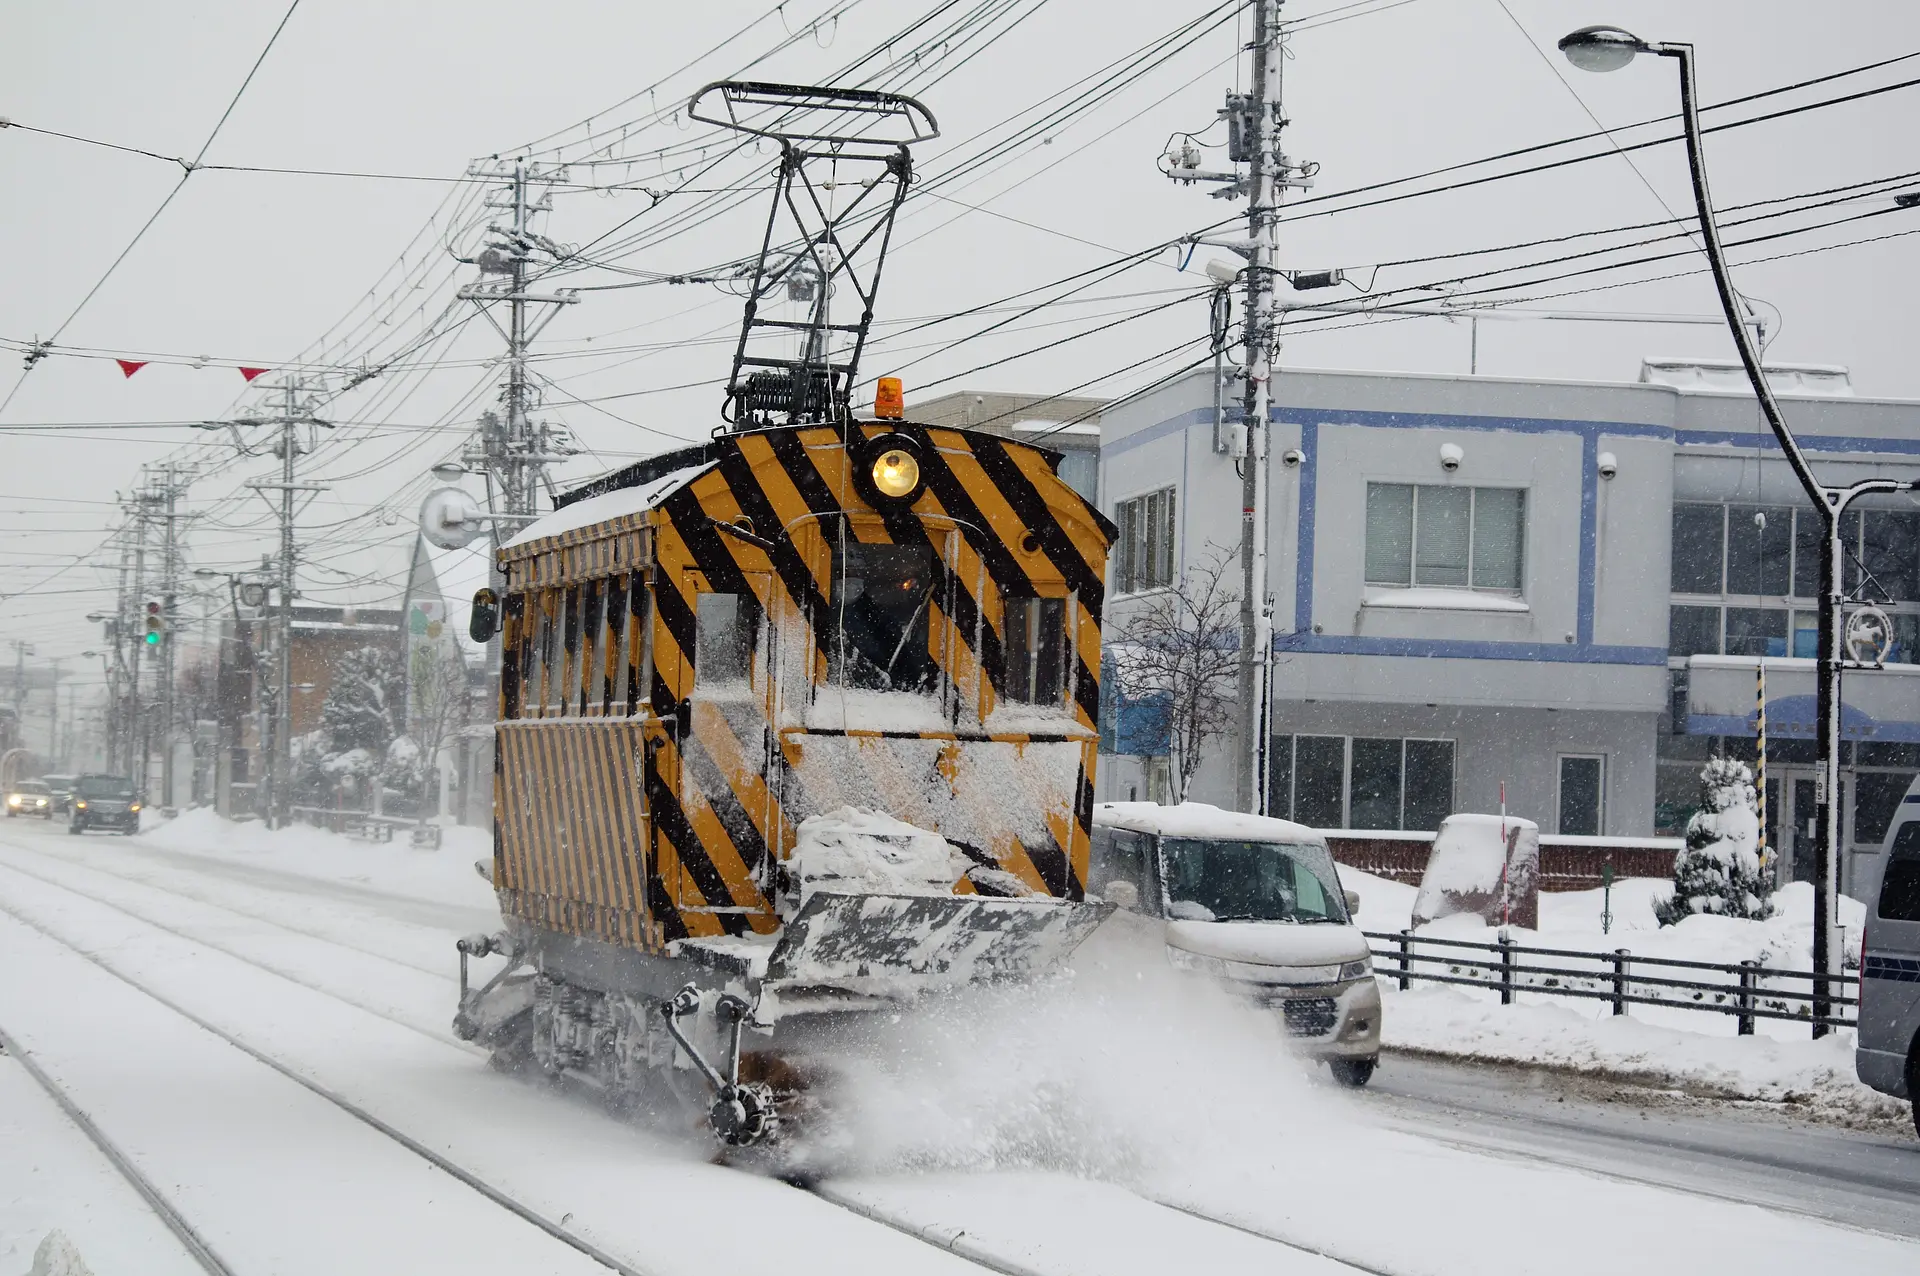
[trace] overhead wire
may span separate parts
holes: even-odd
[[[80,300],[54,330],[48,340],[56,340],[88,306],[174,200],[209,151],[300,4],[300,0],[292,0],[192,161],[184,162],[179,180]],[[35,366],[30,362],[0,404],[0,413],[4,413]]]

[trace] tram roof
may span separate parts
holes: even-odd
[[[621,487],[582,497],[569,493],[556,510],[527,525],[514,537],[500,546],[505,551],[613,519],[647,512],[710,468],[713,459],[702,457],[691,464],[659,474],[634,486]]]
[[[726,441],[736,435],[722,435],[716,439],[643,459],[560,494],[555,499],[556,512],[614,493],[649,486],[657,480],[686,469],[701,470],[719,459]],[[962,435],[990,437],[1002,444],[1011,443],[1032,449],[1058,461],[1061,452],[1036,441],[957,426],[936,426],[918,425],[920,429],[946,431]],[[858,420],[855,425],[896,426],[902,422]],[[818,429],[818,425],[795,427],[770,427],[774,429]],[[579,524],[569,525],[566,530],[599,520],[592,517]],[[521,543],[529,538],[524,534],[512,543]],[[633,512],[623,505],[618,512]],[[661,493],[657,500],[671,493]]]

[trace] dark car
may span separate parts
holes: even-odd
[[[124,777],[90,774],[79,777],[73,790],[69,828],[70,834],[78,834],[91,830],[114,830],[129,835],[138,832],[142,803],[132,781]]]
[[[8,787],[5,794],[6,816],[12,818],[23,815],[35,816],[51,820],[53,805],[53,798],[48,785],[40,780],[21,780]]]
[[[51,810],[57,814],[65,814],[69,811],[73,788],[78,779],[76,774],[50,774],[42,777],[42,781],[48,786],[51,796]]]

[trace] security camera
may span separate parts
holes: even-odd
[[[1440,463],[1443,470],[1449,473],[1457,471],[1464,459],[1464,452],[1460,447],[1454,444],[1448,443],[1441,446],[1439,454]]]
[[[1617,458],[1612,452],[1601,452],[1597,458],[1597,469],[1600,476],[1605,479],[1611,479],[1615,477],[1618,471],[1618,463]]]
[[[1304,462],[1304,452],[1297,448],[1292,448],[1285,451],[1281,458],[1284,465],[1289,468],[1297,467]]]

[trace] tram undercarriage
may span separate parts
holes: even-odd
[[[1056,967],[1106,918],[1111,905],[956,896],[844,895],[818,892],[781,931],[761,943],[678,941],[664,957],[513,922],[508,932],[460,939],[461,991],[455,1033],[487,1047],[500,1068],[586,1080],[617,1106],[679,1106],[704,1110],[713,1135],[729,1146],[761,1145],[797,1124],[814,1082],[831,1073],[834,1056],[854,1046],[874,1013],[910,1009],[930,996],[973,985],[1027,980]],[[483,986],[469,985],[469,959],[498,955],[508,962]]]

